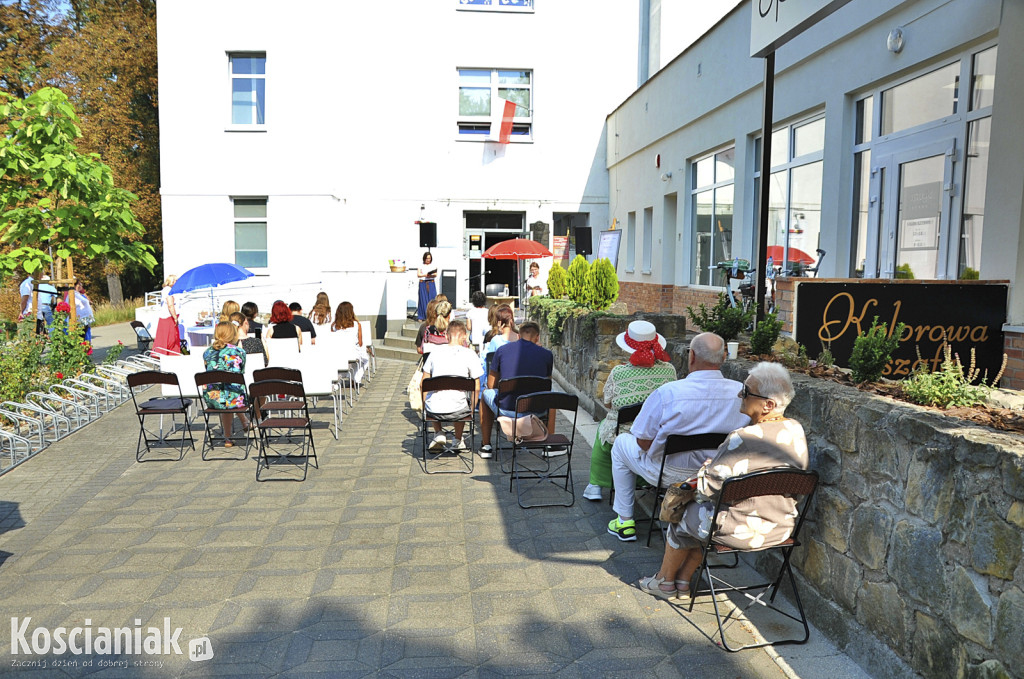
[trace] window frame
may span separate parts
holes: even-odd
[[[228,102],[227,123],[225,131],[232,132],[265,132],[267,128],[267,93],[266,89],[267,75],[267,51],[249,50],[234,50],[226,52],[227,60],[227,76]],[[253,102],[253,123],[237,123],[233,121],[234,105],[233,97],[234,89],[234,82],[236,78],[257,79],[264,80],[264,95],[263,110],[264,122],[255,122],[257,118],[256,112],[257,104]],[[233,68],[235,58],[262,58],[264,62],[264,74],[235,74]]]
[[[534,13],[534,0],[519,0],[525,5],[514,5],[504,4],[508,0],[476,0],[475,4],[470,4],[471,0],[456,0],[456,11],[496,12],[517,13]]]
[[[953,197],[948,228],[938,236],[952,247],[946,249],[939,280],[957,280],[960,275],[963,242],[964,208],[963,193],[966,189],[967,156],[971,124],[992,116],[992,105],[974,108],[974,90],[975,60],[978,55],[996,49],[996,74],[999,66],[997,40],[990,40],[962,50],[955,55],[926,65],[900,78],[852,94],[849,99],[855,131],[858,125],[857,106],[865,100],[872,97],[870,133],[865,141],[852,144],[846,161],[854,168],[857,154],[870,152],[869,175],[874,183],[881,163],[892,157],[894,151],[926,145],[936,138],[947,137],[955,142],[952,178]],[[959,63],[959,88],[956,113],[881,136],[882,93],[935,71]],[[898,196],[886,196],[885,206],[872,201],[868,216],[865,237],[867,241],[865,269],[875,269],[881,280],[886,280],[887,262],[882,261],[878,240],[884,239],[888,217],[875,210],[898,210]],[[851,254],[848,275],[854,276],[856,269],[853,259],[859,247],[860,236],[853,222],[859,197],[854,194],[849,236]],[[871,192],[872,199],[879,192]]]
[[[254,272],[266,272],[270,267],[269,256],[269,196],[238,195],[230,197],[232,208],[232,214],[233,262],[240,266]],[[264,230],[265,250],[239,249],[238,244],[237,227],[242,223],[249,224],[262,222]],[[264,217],[239,217],[236,213],[237,201],[263,201]],[[240,252],[264,252],[266,257],[266,264],[262,266],[245,266],[238,263],[238,254]]]
[[[785,160],[771,167],[770,176],[781,172],[785,173],[785,193],[783,206],[785,241],[782,246],[788,253],[792,232],[791,219],[793,212],[793,173],[796,169],[820,163],[823,177],[824,169],[824,133],[822,137],[821,149],[795,156],[796,134],[798,129],[819,121],[827,125],[826,112],[823,108],[813,112],[774,127],[772,131],[773,136],[783,131],[787,131]],[[755,189],[754,195],[759,195],[761,183],[760,155],[763,151],[762,137],[758,134],[754,139],[754,160],[753,185]],[[756,230],[760,223],[759,212],[760,206],[754,201],[753,225]],[[818,249],[820,248],[822,228],[820,213],[822,196],[819,195]],[[773,262],[774,266],[787,267],[787,262]],[[775,153],[776,146],[773,140],[772,153]],[[756,242],[756,233],[750,242]],[[822,184],[822,195],[825,188]]]
[[[513,129],[509,143],[532,143],[534,132],[533,109],[534,105],[535,73],[533,68],[491,67],[475,67],[461,66],[456,68],[456,89],[459,94],[463,88],[462,73],[473,71],[486,71],[490,74],[489,84],[490,96],[489,105],[490,113],[486,116],[463,115],[459,109],[461,96],[456,98],[456,126],[455,137],[457,141],[478,142],[497,142],[497,133],[493,128],[494,122],[498,117],[494,109],[494,103],[499,97],[499,89],[526,89],[529,93],[530,108],[525,115],[518,115],[522,109],[521,105],[517,107],[513,120]],[[500,83],[501,72],[519,71],[528,74],[529,83],[512,85]],[[481,128],[486,125],[486,133],[463,133],[462,128],[477,127]]]
[[[721,288],[716,284],[709,268],[708,283],[701,283],[697,259],[698,219],[697,205],[698,195],[711,192],[712,217],[716,214],[718,191],[729,187],[733,189],[733,204],[730,244],[733,251],[731,255],[736,256],[736,211],[735,192],[737,168],[736,163],[736,154],[737,146],[734,140],[713,150],[695,157],[689,160],[688,184],[690,223],[690,249],[689,264],[683,268],[687,271],[688,285],[700,288]],[[729,151],[733,152],[732,174],[728,179],[718,180],[719,164],[716,157]],[[712,182],[698,185],[699,164],[707,160],[711,160]],[[712,238],[711,258],[713,259],[714,247]]]

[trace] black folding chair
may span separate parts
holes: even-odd
[[[198,373],[194,376],[198,394],[202,395],[210,385],[225,384],[236,385],[244,396],[246,405],[240,408],[226,409],[211,408],[207,404],[201,410],[205,425],[204,438],[201,448],[201,456],[204,461],[213,460],[244,460],[248,458],[250,447],[254,439],[252,435],[253,427],[248,431],[242,429],[242,436],[230,436],[225,431],[220,438],[221,443],[234,442],[244,438],[245,445],[243,457],[231,456],[213,457],[207,455],[214,450],[215,442],[209,416],[218,416],[228,414],[232,416],[241,415],[247,418],[252,422],[252,413],[251,402],[246,392],[245,379],[242,373],[219,370]]]
[[[132,327],[137,337],[137,347],[140,352],[148,351],[154,340],[148,330],[142,322],[136,320],[130,322],[130,327]]]
[[[475,426],[474,410],[470,409],[467,416],[456,419],[447,419],[429,412],[425,406],[421,411],[421,436],[423,445],[422,458],[424,472],[429,474],[438,473],[472,473],[474,466],[474,448]],[[424,403],[429,392],[449,390],[464,392],[469,405],[472,401],[478,385],[478,380],[468,377],[444,376],[422,379],[421,387]],[[434,432],[432,423],[441,422],[441,433],[454,439],[454,443],[437,450],[430,450],[430,437]],[[456,469],[441,469],[430,471],[428,465],[430,461],[435,461],[453,455],[460,464]],[[469,446],[460,448],[461,439],[455,436],[454,426],[458,421],[468,425]]]
[[[791,566],[792,549],[800,545],[799,534],[815,492],[818,479],[817,472],[784,467],[754,472],[730,478],[723,483],[710,524],[713,528],[701,547],[702,559],[691,581],[691,592],[688,611],[692,611],[696,598],[704,594],[710,594],[716,618],[721,646],[731,652],[770,645],[801,644],[808,640],[810,631]],[[747,500],[765,496],[784,496],[793,499],[797,513],[793,530],[788,539],[778,544],[752,549],[738,549],[719,544],[719,527],[724,514],[734,506]],[[736,647],[729,644],[725,634],[725,625],[736,619],[755,603],[802,624],[803,637],[772,639]],[[753,585],[733,586],[713,573],[708,564],[709,556],[749,552],[779,550],[782,556],[777,574],[773,579]],[[742,610],[736,608],[723,618],[718,595],[729,592],[742,592],[749,600]],[[777,606],[775,600],[783,579],[787,574],[797,611],[796,615]],[[773,623],[770,628],[777,629],[782,626]],[[762,639],[765,635],[766,630],[759,630]],[[748,592],[758,592],[756,597]],[[701,587],[706,580],[707,586]]]
[[[305,481],[311,459],[314,467],[318,469],[318,464],[305,391],[301,382],[278,380],[265,380],[252,383],[249,392],[253,405],[254,419],[259,436],[259,450],[256,477],[257,482],[273,480]],[[300,478],[287,476],[263,478],[260,473],[284,465],[303,471]],[[269,453],[273,453],[275,457],[272,463]]]
[[[727,439],[728,433],[706,433],[691,435],[670,435],[666,442],[659,473],[657,485],[653,487],[655,494],[650,521],[646,546],[650,547],[651,537],[660,513],[660,506],[666,492],[664,477],[666,462],[670,455],[674,455],[702,450],[715,450]]]
[[[571,461],[578,407],[578,396],[559,392],[548,391],[519,396],[516,400],[516,417],[513,422],[510,492],[515,488],[519,505],[523,508],[554,506],[573,506],[575,498],[571,475]],[[572,411],[571,434],[567,436],[550,431],[543,440],[520,440],[515,434],[522,417],[530,413],[547,412],[552,410]],[[524,492],[523,479],[534,480],[534,486],[549,482],[557,486],[556,480],[565,479],[561,489],[568,493],[568,502],[539,502],[532,504],[523,504]]]
[[[138,462],[149,461],[179,461],[184,458],[186,441],[194,451],[194,440],[192,436],[188,414],[192,401],[183,397],[177,376],[173,373],[157,371],[142,371],[125,376],[127,381],[140,425],[140,432],[137,444],[136,458]],[[141,403],[137,399],[137,392],[155,385],[171,385],[177,390],[178,396],[153,398]],[[179,444],[179,455],[175,458],[162,457],[146,458],[145,455],[152,452],[154,446]],[[180,438],[168,440],[163,431],[163,416],[171,415],[171,427],[168,434],[173,434],[177,429],[174,419],[174,415],[181,415],[184,421]],[[155,433],[146,428],[146,417],[160,416],[160,429]]]
[[[500,403],[501,396],[508,394],[514,394],[521,395],[551,391],[552,385],[551,379],[546,377],[525,376],[499,380],[496,386],[497,390],[496,403]],[[512,470],[501,458],[499,446],[501,439],[499,435],[500,427],[498,420],[499,414],[495,412],[494,417],[493,435],[495,439],[493,449],[500,468],[503,473],[508,473]],[[511,447],[504,450],[511,451]],[[482,407],[487,407],[485,403]]]
[[[639,402],[619,409],[617,419],[615,430],[615,435],[618,436],[623,425],[632,424],[641,411],[644,401]],[[651,488],[643,478],[637,477],[637,490],[647,493]],[[609,506],[613,505],[615,491],[613,486],[610,491],[608,500]]]

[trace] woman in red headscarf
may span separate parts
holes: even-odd
[[[620,408],[642,402],[658,387],[677,379],[676,371],[665,351],[666,340],[650,322],[639,320],[630,323],[626,331],[617,335],[616,342],[621,349],[630,355],[629,361],[614,367],[611,371],[604,387],[604,401],[609,413],[600,424],[593,448],[590,467],[590,481],[583,494],[586,499],[597,501],[602,500],[602,488],[612,488],[611,453]]]

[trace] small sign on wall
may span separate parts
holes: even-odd
[[[905,324],[898,350],[883,372],[883,376],[892,379],[906,378],[922,361],[933,371],[942,363],[944,347],[947,341],[966,367],[969,363],[971,348],[976,351],[976,366],[993,378],[1001,367],[1003,352],[1003,326],[1006,316],[1008,286],[1003,284],[890,283],[803,281],[798,284],[796,295],[796,341],[806,347],[809,355],[814,358],[825,346],[829,348],[839,366],[848,367],[855,337],[869,329],[875,316],[891,330],[901,321]]]

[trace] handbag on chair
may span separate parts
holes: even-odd
[[[541,441],[548,437],[547,427],[543,421],[535,415],[531,414],[515,418],[501,416],[497,418],[503,432],[508,439],[512,440],[514,434],[516,442],[529,441]]]

